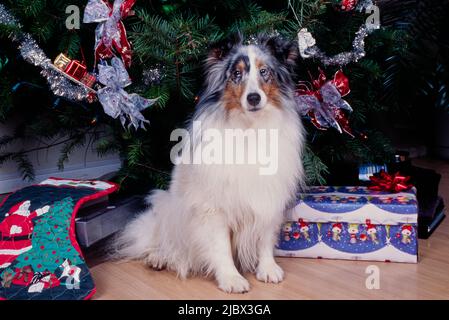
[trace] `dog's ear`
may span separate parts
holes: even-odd
[[[265,45],[274,57],[275,57],[283,64],[287,66],[293,66],[296,62],[297,57],[298,59],[298,50],[296,42],[290,41],[285,40],[278,36],[276,37],[271,37],[264,40]]]
[[[242,44],[242,35],[238,32],[220,41],[215,43],[210,46],[207,61],[207,65],[211,66],[223,60],[235,46]]]

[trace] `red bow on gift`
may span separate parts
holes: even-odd
[[[342,70],[336,72],[333,79],[328,82],[325,73],[320,69],[320,73],[317,79],[312,80],[312,86],[302,81],[296,93],[296,100],[299,111],[303,116],[308,116],[313,125],[318,129],[325,130],[332,126],[340,132],[345,132],[354,138],[347,116],[342,110],[352,112],[350,105],[342,98],[347,95],[350,91],[348,78],[344,74]]]
[[[407,182],[410,180],[410,176],[401,176],[398,172],[393,175],[389,174],[382,169],[380,172],[370,177],[371,185],[367,188],[374,191],[383,191],[395,193],[407,190],[413,187],[413,185]]]
[[[112,58],[114,55],[113,50],[116,50],[120,55],[127,69],[131,63],[131,46],[127,38],[126,31],[122,20],[128,16],[136,0],[115,0],[112,5],[108,0],[89,0],[89,1],[85,9],[83,23],[90,23],[95,22],[99,23],[95,32],[96,36],[95,45],[95,56],[96,60],[101,59]]]

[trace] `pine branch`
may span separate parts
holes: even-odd
[[[240,32],[245,35],[253,35],[266,32],[266,33],[270,33],[281,27],[287,20],[285,13],[271,13],[263,10],[247,19],[243,19],[234,23],[230,28],[228,33]]]
[[[161,108],[161,109],[165,107],[169,101],[170,97],[170,94],[169,89],[167,85],[159,85],[157,86],[150,86],[143,94],[143,96],[147,98],[158,97],[158,101],[156,102],[155,106]]]
[[[57,163],[58,167],[59,170],[63,170],[65,162],[67,162],[69,158],[70,153],[71,153],[76,149],[84,146],[86,139],[86,135],[84,134],[78,134],[70,139],[67,143],[65,143],[62,149],[61,149],[59,158]]]
[[[12,104],[11,93],[10,93],[12,85],[8,78],[2,77],[0,79],[0,122],[4,122],[9,114],[12,107]]]
[[[319,157],[314,154],[310,147],[306,147],[303,158],[303,163],[305,172],[306,180],[306,184],[309,185],[319,184],[322,185],[326,183],[324,175],[328,173],[327,166],[323,163]]]
[[[0,150],[1,150],[14,141],[16,139],[12,136],[8,135],[5,135],[0,137]]]
[[[34,180],[35,174],[35,172],[32,164],[29,160],[27,156],[24,154],[17,154],[13,156],[12,155],[12,160],[16,162],[18,166],[19,171],[21,172],[22,178],[23,180],[27,180],[30,181]]]
[[[29,160],[27,155],[25,153],[19,152],[18,153],[8,152],[9,153],[4,153],[0,154],[0,165],[8,161],[12,161],[16,162],[18,169],[21,173],[23,179],[25,180],[29,180],[30,181],[34,179],[35,173],[33,167],[33,166]]]
[[[135,139],[133,143],[128,146],[127,159],[128,165],[132,167],[132,166],[136,166],[140,161],[143,156],[143,142],[139,140]]]
[[[64,52],[66,52],[69,57],[76,57],[80,49],[81,44],[81,40],[77,32],[70,32],[72,33],[65,34],[62,36],[60,42],[58,46],[59,51]]]
[[[27,17],[32,18],[37,18],[44,10],[46,5],[46,1],[44,0],[17,0],[16,5],[18,9],[21,13]]]
[[[101,140],[97,142],[96,147],[97,154],[100,156],[104,156],[108,154],[113,154],[119,151],[119,147],[117,144],[115,139],[111,138],[102,138]]]

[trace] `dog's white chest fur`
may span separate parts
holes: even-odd
[[[234,223],[245,216],[257,216],[261,219],[265,219],[276,213],[280,215],[284,208],[286,200],[291,198],[297,186],[298,178],[302,175],[301,152],[302,129],[296,115],[284,111],[272,110],[253,121],[249,125],[240,119],[228,119],[224,122],[222,116],[202,119],[203,129],[213,128],[219,132],[221,137],[226,137],[226,130],[233,130],[235,139],[231,141],[221,141],[223,164],[178,165],[174,172],[173,189],[189,205],[223,209],[224,214]],[[205,142],[198,138],[193,142],[198,150],[203,151],[210,141]],[[225,144],[233,143],[233,157],[226,153]],[[245,154],[240,153],[236,155],[236,150],[245,150]],[[258,159],[259,154],[263,154],[262,159]],[[201,144],[202,148],[197,147]]]

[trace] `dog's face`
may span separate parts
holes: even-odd
[[[226,72],[227,84],[224,92],[223,101],[227,109],[240,108],[250,112],[256,112],[266,107],[269,98],[274,106],[279,105],[279,94],[276,82],[273,77],[273,66],[268,55],[255,46],[245,46],[240,48],[236,54],[231,57],[230,62],[230,66]]]
[[[226,42],[213,48],[210,53],[206,65],[209,77],[208,85],[216,86],[223,106],[227,111],[238,110],[247,113],[254,113],[270,107],[282,108],[282,96],[287,95],[292,86],[291,78],[288,68],[295,61],[297,54],[297,50],[293,43],[283,41],[278,38],[261,38],[258,45],[242,45],[241,39]]]

